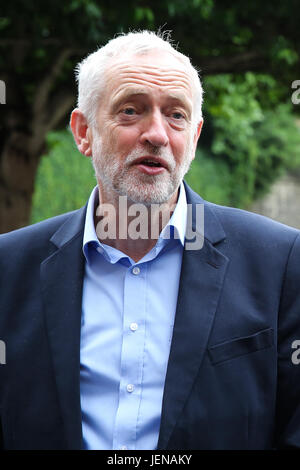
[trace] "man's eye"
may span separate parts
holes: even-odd
[[[129,108],[124,108],[122,112],[127,115],[132,115],[136,114],[136,112],[134,108],[127,107]]]
[[[184,115],[182,113],[178,112],[174,112],[173,114],[172,112],[172,117],[177,120],[183,119],[184,117]]]

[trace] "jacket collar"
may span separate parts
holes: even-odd
[[[205,239],[214,245],[215,244],[225,239],[226,235],[222,225],[214,211],[214,205],[208,202],[203,199],[196,193],[184,182],[186,192],[187,204],[192,205],[192,230],[204,234]],[[197,220],[195,208],[197,204],[204,207],[204,223],[203,227],[197,227]]]
[[[71,213],[67,220],[66,220],[52,236],[49,241],[54,244],[58,249],[62,248],[66,244],[70,242],[75,238],[79,236],[83,236],[85,219],[87,204],[80,209]]]

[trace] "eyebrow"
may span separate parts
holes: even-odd
[[[128,88],[124,90],[121,90],[117,95],[117,96],[112,99],[112,109],[114,110],[123,102],[133,97],[140,95],[147,95],[147,94],[144,88]]]
[[[136,87],[134,88],[128,88],[119,92],[116,97],[112,98],[112,110],[115,111],[121,103],[126,101],[137,96],[148,96],[148,92],[143,88]],[[186,97],[184,93],[178,92],[179,93],[170,91],[166,97],[166,98],[180,103],[184,105],[187,110],[191,113],[192,111],[192,104],[191,100]]]
[[[170,92],[168,96],[168,98],[177,102],[182,103],[189,112],[192,113],[192,102],[188,97],[187,99],[186,95],[180,92],[181,93],[174,93]]]

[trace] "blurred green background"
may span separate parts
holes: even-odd
[[[222,204],[248,208],[259,198],[268,192],[273,182],[286,172],[300,172],[300,131],[296,124],[299,120],[300,104],[292,103],[292,83],[300,77],[299,45],[300,41],[300,10],[298,1],[255,0],[239,2],[208,0],[117,0],[110,2],[103,0],[53,0],[49,2],[15,0],[2,4],[0,14],[0,79],[6,83],[7,103],[1,106],[0,123],[0,233],[83,206],[96,182],[90,161],[78,153],[68,128],[70,112],[76,104],[76,88],[74,68],[78,61],[119,33],[137,29],[172,31],[172,39],[200,71],[204,89],[204,125],[197,151],[197,156],[185,180],[206,199]]]

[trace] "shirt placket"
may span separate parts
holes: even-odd
[[[146,330],[145,332],[146,319],[147,263],[131,266],[126,273],[124,283],[123,333],[120,363],[120,372],[119,403],[115,422],[113,438],[113,449],[135,449],[136,445],[138,416],[142,394],[143,365]]]

